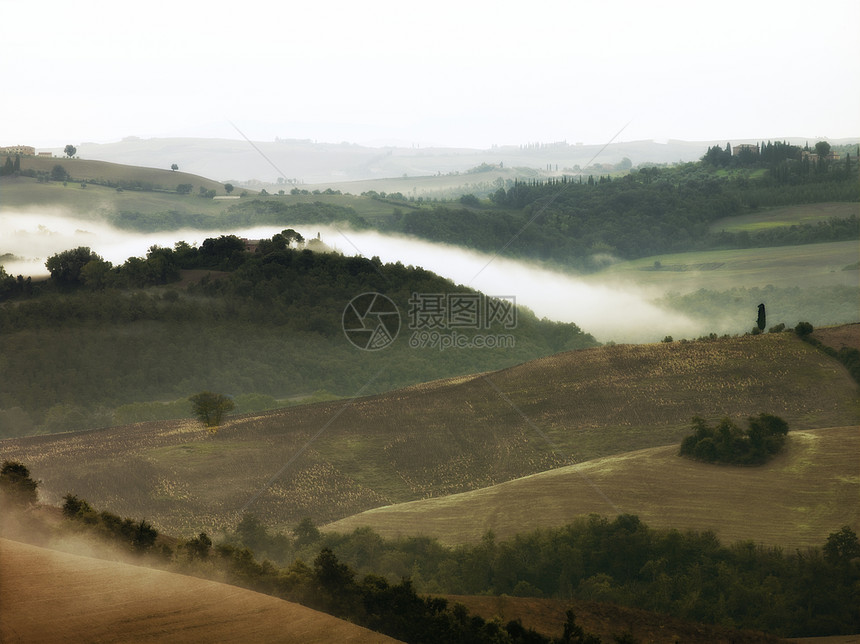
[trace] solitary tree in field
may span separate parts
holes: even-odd
[[[230,183],[226,183],[224,186],[225,190],[228,195],[234,190],[234,186]]]
[[[215,429],[221,424],[224,416],[235,408],[235,404],[232,399],[222,394],[218,394],[207,391],[204,391],[189,398],[194,413],[198,418],[202,422],[214,433]]]
[[[179,166],[175,163],[174,162],[171,166],[171,170],[173,171],[177,171],[179,168]]]
[[[64,152],[67,156],[71,158],[75,155],[77,151],[76,147],[70,144],[69,144],[64,147]]]

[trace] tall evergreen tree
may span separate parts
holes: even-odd
[[[758,329],[763,331],[766,325],[766,314],[765,307],[764,303],[760,303],[758,306],[757,325]]]

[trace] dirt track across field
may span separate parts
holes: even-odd
[[[60,552],[0,538],[0,641],[5,644],[43,642],[175,642],[179,643],[212,642],[228,643],[267,642],[300,643],[344,642],[360,644],[397,641],[302,606],[241,588],[167,572]]]

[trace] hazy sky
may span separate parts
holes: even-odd
[[[4,86],[0,110],[0,145],[27,144],[45,147],[90,141],[111,142],[126,136],[210,136],[240,139],[231,120],[251,139],[298,138],[378,144],[393,142],[480,147],[538,141],[606,143],[627,125],[617,140],[657,139],[728,140],[797,136],[839,138],[860,136],[860,4],[856,0],[676,2],[443,0],[430,2],[329,0],[216,2],[153,1],[137,3],[0,0],[0,77]]]

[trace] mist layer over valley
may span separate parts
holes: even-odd
[[[654,342],[671,335],[675,338],[749,331],[752,318],[733,318],[725,311],[715,314],[706,307],[699,316],[687,301],[685,311],[672,310],[679,297],[704,288],[724,292],[732,288],[763,289],[780,279],[776,270],[738,276],[728,271],[678,271],[656,275],[647,271],[649,261],[622,262],[609,256],[602,257],[608,268],[595,274],[582,275],[451,245],[372,231],[356,231],[347,227],[298,224],[204,231],[188,230],[143,233],[123,231],[99,220],[85,220],[56,208],[45,211],[6,211],[0,214],[0,263],[10,275],[32,276],[35,280],[48,275],[44,260],[53,254],[84,245],[117,266],[130,257],[143,257],[151,246],[172,247],[181,240],[196,246],[209,236],[232,235],[253,240],[270,237],[288,227],[294,228],[307,239],[319,237],[325,245],[346,255],[377,257],[384,262],[420,266],[454,282],[490,295],[515,297],[517,305],[528,307],[539,317],[562,322],[573,322],[603,342]],[[817,325],[856,321],[852,314],[798,301],[796,307],[781,306],[780,320],[793,325],[801,317]],[[794,287],[857,286],[856,271],[837,271],[826,268],[824,277],[806,273],[807,284],[789,276]],[[857,260],[856,244],[826,244],[839,268]],[[759,297],[756,291],[732,297],[735,301]]]

